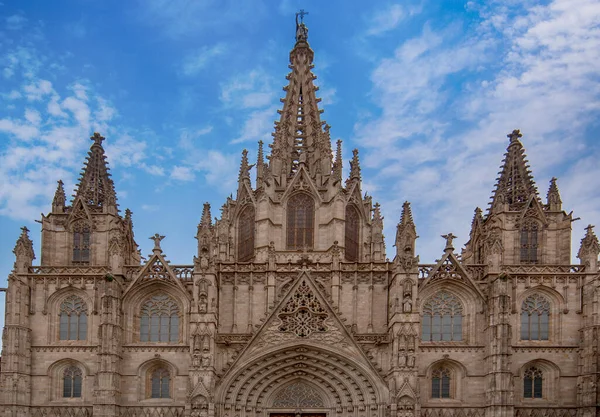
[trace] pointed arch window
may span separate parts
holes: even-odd
[[[536,221],[528,221],[521,226],[520,233],[520,262],[523,264],[538,264],[538,237],[539,227]]]
[[[539,368],[531,367],[526,370],[524,374],[523,397],[527,399],[543,398],[543,372]]]
[[[521,311],[521,340],[549,340],[549,329],[550,303],[543,295],[535,293],[529,296],[523,301]]]
[[[349,205],[346,207],[345,238],[345,256],[348,261],[358,261],[359,251],[359,230],[360,224],[358,211],[353,205]]]
[[[73,232],[73,263],[78,264],[89,264],[90,258],[90,225],[84,222],[79,222],[74,225]]]
[[[168,370],[164,368],[157,368],[152,371],[150,379],[150,398],[170,398],[170,392],[171,378],[170,374]]]
[[[451,398],[451,377],[452,373],[448,368],[444,367],[439,367],[433,370],[431,380],[431,398]]]
[[[141,307],[140,336],[140,341],[145,342],[179,342],[180,317],[179,306],[172,298],[165,294],[156,294],[149,298]]]
[[[247,205],[242,211],[239,217],[238,226],[238,261],[243,262],[249,261],[254,257],[255,225],[255,208],[251,205]]]
[[[64,299],[60,306],[59,319],[59,340],[86,340],[87,336],[87,305],[82,298],[75,295],[71,295]]]
[[[81,369],[75,366],[70,366],[64,370],[63,375],[63,398],[80,398],[82,395],[82,373]]]
[[[313,199],[307,194],[299,193],[292,196],[289,200],[287,206],[287,249],[295,250],[312,249],[313,245],[314,219],[315,204]]]
[[[452,294],[444,291],[441,291],[429,299],[423,306],[422,333],[422,341],[428,342],[451,341],[462,341],[462,329],[463,307],[458,298]]]

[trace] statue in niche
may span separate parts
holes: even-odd
[[[201,366],[201,356],[200,354],[195,352],[192,357],[192,366],[196,368]]]
[[[194,352],[199,352],[201,349],[202,339],[200,335],[199,334],[195,334],[193,337],[193,348]]]
[[[203,313],[202,314],[207,312],[207,305],[208,305],[207,301],[207,297],[205,294],[201,294],[199,297],[198,306],[199,313]]]
[[[412,298],[410,294],[406,294],[404,295],[403,306],[403,311],[404,313],[408,313],[412,312]]]
[[[201,367],[203,368],[207,368],[211,366],[212,358],[212,356],[209,352],[205,351],[204,351],[201,356]]]
[[[408,350],[410,351],[414,351],[415,349],[415,339],[416,339],[414,335],[409,335],[407,338],[407,342]]]
[[[406,356],[405,356],[403,351],[400,351],[398,357],[398,365],[399,367],[403,367],[406,366]]]
[[[415,355],[410,355],[408,358],[407,366],[411,368],[415,366],[415,359],[416,361]]]

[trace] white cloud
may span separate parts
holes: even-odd
[[[175,180],[184,181],[193,181],[195,178],[194,174],[191,168],[190,167],[180,166],[174,166],[171,172],[170,178]]]
[[[39,125],[41,122],[41,117],[40,113],[36,110],[35,109],[27,108],[25,111],[25,119],[30,123],[35,126]]]
[[[188,55],[184,60],[182,64],[182,73],[188,76],[195,75],[208,65],[213,63],[214,58],[225,53],[227,48],[225,44],[220,43],[211,47],[205,46],[191,54]]]
[[[23,90],[27,99],[30,101],[39,101],[43,99],[47,95],[54,93],[51,82],[47,80],[36,80],[29,84],[23,87]]]
[[[19,139],[27,141],[37,136],[39,132],[37,128],[26,123],[23,123],[19,121],[15,121],[8,119],[0,119],[0,132],[5,132],[14,136]]]
[[[24,16],[17,14],[5,18],[6,24],[6,26],[8,30],[18,30],[22,29],[27,20]]]
[[[252,111],[246,120],[242,128],[240,136],[233,140],[231,143],[238,143],[250,141],[267,140],[271,131],[273,131],[273,126],[274,122],[273,119],[277,109],[275,106],[261,110]]]
[[[402,20],[406,19],[409,16],[415,14],[418,10],[418,8],[414,7],[407,8],[399,4],[392,4],[384,9],[376,11],[369,21],[369,26],[367,30],[367,35],[380,35],[396,28]]]

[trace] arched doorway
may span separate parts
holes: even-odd
[[[320,388],[303,379],[296,379],[286,384],[273,394],[269,400],[268,417],[327,417],[327,412],[330,406],[327,396]]]

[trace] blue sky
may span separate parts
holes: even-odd
[[[342,139],[346,161],[355,147],[359,148],[365,189],[383,206],[388,257],[394,258],[393,240],[403,200],[411,201],[419,237],[417,250],[426,264],[439,257],[445,244],[440,235],[453,231],[461,245],[466,242],[475,206],[486,208],[508,140],[505,134],[520,127],[536,181],[544,200],[550,177],[557,176],[565,210],[583,219],[573,224],[573,258],[586,225],[600,222],[600,139],[598,134],[600,109],[600,2],[590,0],[520,1],[404,1],[400,2],[316,1],[191,1],[185,0],[95,1],[2,1],[0,18],[0,286],[4,283],[14,261],[12,251],[22,225],[29,227],[39,261],[40,214],[49,212],[57,180],[62,179],[68,192],[73,189],[95,130],[102,132],[121,210],[132,209],[136,238],[144,255],[151,252],[150,236],[157,232],[167,236],[161,245],[173,263],[191,263],[196,250],[195,231],[205,201],[212,203],[214,217],[227,196],[235,190],[241,150],[247,148],[255,159],[257,140],[270,141],[288,71],[288,54],[294,43],[294,12],[301,8],[308,10],[309,41],[315,53],[315,72],[333,140]]]

